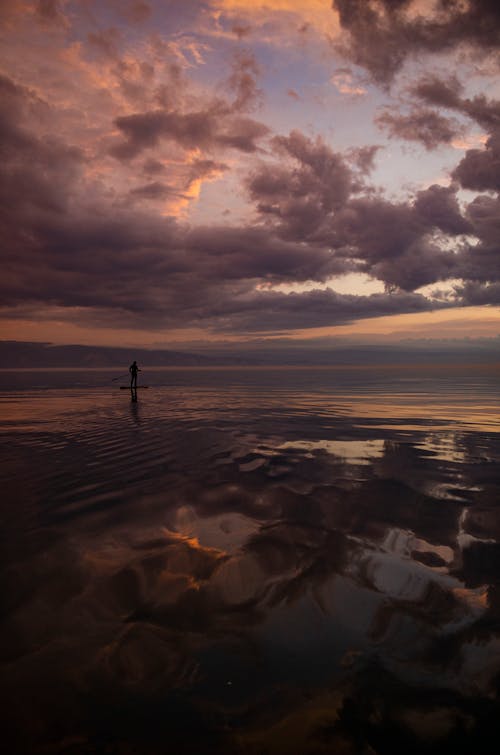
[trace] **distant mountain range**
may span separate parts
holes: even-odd
[[[399,345],[332,345],[319,348],[282,345],[276,347],[268,345],[246,351],[240,344],[238,349],[222,349],[206,350],[203,354],[180,351],[77,345],[56,345],[40,342],[0,341],[0,363],[3,368],[74,368],[127,367],[135,358],[141,366],[154,367],[184,366],[189,367],[283,365],[307,366],[322,365],[362,365],[417,364],[421,363],[440,364],[467,363],[474,364],[483,363],[487,364],[500,363],[500,352],[496,338],[487,341],[453,342],[425,341]]]

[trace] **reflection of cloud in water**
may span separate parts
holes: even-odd
[[[381,457],[384,452],[384,440],[374,439],[376,440],[323,440],[309,441],[305,440],[297,441],[288,441],[277,447],[280,449],[301,450],[312,454],[319,451],[324,451],[329,454],[340,458],[350,463],[361,464],[370,464],[372,459]]]
[[[487,449],[483,444],[479,444],[471,449],[467,434],[461,431],[454,431],[448,432],[444,431],[439,433],[435,432],[431,433],[426,433],[419,442],[415,443],[415,447],[420,449],[429,454],[437,461],[454,462],[458,464],[462,464],[468,461],[491,461],[492,459],[488,457],[488,453]]]
[[[233,551],[242,545],[257,528],[255,521],[237,512],[230,511],[210,516],[201,517],[192,506],[186,505],[176,509],[169,523],[170,528],[188,537],[195,537],[203,546],[214,547],[227,552]]]
[[[19,752],[58,752],[68,740],[76,755],[94,751],[102,737],[102,751],[119,752],[121,746],[157,755],[168,741],[171,752],[270,753],[425,751],[423,741],[443,750],[453,737],[472,753],[482,733],[496,728],[500,712],[497,691],[500,668],[500,591],[499,440],[493,432],[457,431],[456,416],[442,431],[426,419],[433,412],[415,395],[398,418],[394,399],[383,430],[380,422],[385,384],[370,403],[351,401],[350,416],[337,389],[335,397],[324,383],[315,394],[307,375],[305,393],[245,389],[245,396],[213,386],[208,390],[152,391],[140,403],[140,424],[121,395],[98,392],[65,397],[19,394],[0,428],[4,436],[2,521],[6,544],[0,567],[6,617],[0,627],[6,719],[24,742]],[[402,429],[406,413],[414,429]],[[458,395],[455,410],[469,401]]]
[[[382,551],[396,555],[402,558],[411,558],[420,564],[424,564],[427,568],[437,572],[447,573],[452,566],[455,556],[454,550],[450,547],[443,545],[433,544],[426,540],[415,536],[411,531],[394,528],[388,531],[381,545]]]

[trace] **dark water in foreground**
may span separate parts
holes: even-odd
[[[117,372],[5,372],[0,376],[1,508],[3,621],[1,625],[3,741],[9,753],[250,754],[497,752],[500,721],[500,397],[498,369],[397,370],[179,370],[147,372],[149,387],[135,403],[110,380]]]

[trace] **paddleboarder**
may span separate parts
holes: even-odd
[[[134,360],[132,364],[130,365],[129,370],[131,377],[131,382],[130,384],[131,390],[137,389],[137,373],[142,370],[137,366],[137,362]]]

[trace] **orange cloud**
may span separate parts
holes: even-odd
[[[500,308],[479,306],[475,307],[461,307],[416,313],[376,317],[334,327],[326,327],[295,331],[291,337],[302,338],[306,335],[310,338],[332,335],[339,336],[379,337],[385,340],[400,340],[406,338],[463,338],[465,332],[469,338],[486,337],[495,337],[500,335]]]
[[[471,134],[468,134],[464,136],[453,139],[451,143],[452,147],[458,150],[466,150],[479,148],[485,145],[488,139],[488,135],[483,133],[480,134],[475,133]]]
[[[331,81],[340,93],[343,94],[355,97],[363,96],[368,92],[365,88],[355,83],[350,72],[345,70],[340,70],[331,77]]]
[[[340,30],[337,13],[333,10],[330,3],[323,0],[216,0],[214,6],[218,12],[235,15],[260,25],[274,19],[278,16],[288,16],[295,17],[298,30],[306,32],[311,28],[323,35],[337,36]]]

